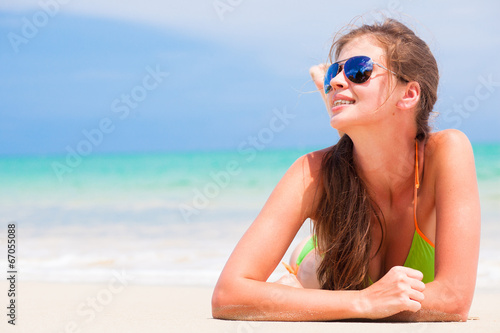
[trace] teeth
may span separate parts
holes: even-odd
[[[344,104],[353,104],[354,102],[355,101],[340,100],[336,100],[335,102],[334,100],[333,106],[336,106]]]

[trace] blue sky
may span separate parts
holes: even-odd
[[[129,1],[125,4],[115,1],[42,0],[34,1],[19,0],[0,3],[0,102],[0,154],[63,154],[86,141],[91,142],[93,151],[102,153],[183,150],[236,149],[253,138],[264,140],[267,148],[284,148],[327,147],[337,141],[337,134],[329,125],[325,109],[308,76],[308,67],[326,60],[330,42],[335,32],[360,14],[368,21],[385,14],[401,19],[410,25],[428,42],[438,61],[441,73],[439,99],[436,109],[440,114],[435,123],[436,129],[457,128],[463,131],[475,142],[500,141],[500,62],[495,58],[500,54],[499,21],[500,3],[495,1],[444,1],[436,2],[411,0],[357,1],[355,6],[331,1],[274,1],[217,0],[201,1]],[[291,115],[286,121],[275,127],[277,114]]]

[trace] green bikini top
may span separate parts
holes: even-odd
[[[416,152],[415,175],[414,200],[414,208],[413,206],[415,230],[411,246],[407,257],[403,266],[415,269],[421,271],[424,275],[422,282],[427,283],[434,280],[435,245],[421,232],[418,226],[416,213],[417,209],[417,191],[419,187],[418,162],[418,141],[416,141]],[[306,255],[313,250],[317,246],[316,237],[312,236],[303,248],[296,261],[298,267],[302,262]],[[370,284],[374,283],[369,279]]]
[[[413,207],[415,231],[412,243],[406,260],[404,266],[418,270],[423,273],[423,278],[422,280],[425,284],[434,280],[435,247],[433,243],[422,233],[418,226],[417,217],[417,191],[420,185],[419,178],[418,155],[418,142],[416,139],[415,170],[414,203]]]
[[[416,229],[410,250],[406,260],[403,266],[415,269],[420,271],[423,273],[423,277],[422,281],[425,283],[432,282],[434,279],[434,269],[435,249],[433,244],[429,242],[426,236],[420,233]]]

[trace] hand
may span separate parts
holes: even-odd
[[[303,288],[303,287],[294,274],[287,274],[283,276],[279,279],[279,280],[274,283],[276,283],[293,287],[298,288]]]
[[[324,92],[324,80],[328,66],[327,64],[320,64],[314,66],[310,68],[309,72],[313,81],[318,89],[325,104],[327,111],[331,118],[331,116],[332,116],[329,104],[327,100],[327,97]],[[344,134],[341,132],[338,133],[341,137]]]
[[[372,319],[378,319],[388,317],[402,311],[408,311],[415,312],[421,309],[421,303],[424,298],[424,293],[425,285],[422,281],[423,275],[420,271],[402,266],[395,266],[385,275],[378,281],[369,287],[361,291],[362,307],[366,317]]]
[[[320,64],[314,66],[310,68],[309,72],[312,79],[319,91],[323,93],[324,89],[324,80],[327,69],[327,64]]]

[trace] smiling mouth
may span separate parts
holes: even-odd
[[[354,104],[354,101],[341,100],[337,100],[333,102],[333,107],[341,105]]]

